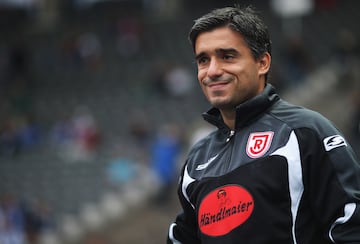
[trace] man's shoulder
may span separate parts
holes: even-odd
[[[330,120],[320,113],[311,109],[301,106],[292,104],[286,101],[282,100],[274,106],[274,108],[270,111],[271,115],[287,124],[287,125],[293,129],[307,128],[308,129],[315,130],[321,132],[328,130],[333,130],[336,128]]]

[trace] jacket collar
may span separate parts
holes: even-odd
[[[243,127],[249,123],[255,120],[265,111],[273,104],[280,99],[273,86],[267,83],[265,88],[262,93],[252,98],[237,106],[236,113],[235,128],[239,129]],[[218,127],[220,131],[227,133],[229,129],[222,119],[219,109],[213,107],[213,108],[202,114],[203,118],[208,122]]]

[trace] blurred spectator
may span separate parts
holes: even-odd
[[[184,97],[190,93],[193,89],[196,79],[192,74],[190,70],[186,67],[181,65],[175,65],[166,71],[164,80],[165,84],[165,88],[167,92],[171,97],[178,98]]]
[[[108,183],[111,189],[118,191],[124,188],[128,184],[137,178],[138,172],[138,167],[137,163],[132,155],[133,153],[130,148],[128,144],[117,144],[111,151],[111,156],[108,162],[106,162],[106,166],[105,171],[107,183]]]
[[[165,75],[167,71],[169,64],[165,60],[161,60],[161,61],[156,62],[152,65],[151,70],[150,78],[149,78],[151,86],[151,91],[156,95],[162,97],[167,96],[167,89],[165,85]]]
[[[128,124],[128,128],[130,135],[130,136],[131,141],[127,142],[131,144],[135,147],[135,148],[140,149],[142,153],[138,152],[141,154],[147,154],[148,152],[149,147],[152,135],[151,134],[151,130],[150,125],[148,122],[148,116],[145,112],[141,110],[135,109],[132,113],[129,118]]]
[[[25,229],[28,243],[35,244],[39,243],[39,238],[40,240],[41,235],[49,231],[53,231],[55,228],[54,217],[52,211],[50,207],[46,202],[41,199],[37,199],[31,203],[24,206]]]
[[[50,230],[54,230],[55,226],[54,219],[52,215],[52,212],[47,204],[39,199],[31,204],[20,204],[19,200],[11,193],[5,193],[0,200],[0,244],[37,244],[40,236],[41,235]]]
[[[296,86],[302,83],[308,75],[313,69],[312,64],[310,57],[305,48],[302,40],[297,38],[288,38],[285,47],[283,51],[283,61],[282,59],[283,69],[282,69],[284,80],[283,85],[290,86]]]
[[[138,54],[141,48],[142,36],[142,27],[138,18],[134,16],[129,17],[124,17],[119,19],[117,23],[117,34],[116,38],[117,42],[117,50],[122,57],[127,58],[132,57]]]
[[[93,159],[100,143],[101,139],[101,135],[95,119],[92,114],[90,109],[86,106],[81,105],[75,108],[72,116],[68,120],[66,118],[55,123],[52,129],[51,134],[51,139],[57,149],[62,157],[66,160],[71,162],[82,161],[88,161]]]
[[[178,161],[182,148],[182,138],[180,129],[178,125],[174,124],[166,124],[159,128],[158,134],[155,138],[152,146],[151,157],[151,168],[157,176],[160,182],[160,188],[159,193],[156,200],[160,203],[166,204],[171,194],[172,188],[174,183],[176,182],[178,170]]]
[[[38,146],[39,146],[41,142],[41,138],[42,134],[40,126],[35,120],[33,115],[32,114],[28,114],[23,117],[18,129],[19,133],[19,137],[21,148],[21,150],[30,150],[34,149]]]
[[[24,244],[26,243],[24,223],[24,217],[22,209],[17,200],[11,193],[6,193],[8,194],[4,194],[0,200],[0,244]]]
[[[360,62],[360,47],[357,39],[354,33],[346,29],[341,29],[337,34],[335,47],[333,51],[334,55],[334,59],[337,69],[339,73],[341,87],[346,88],[359,81],[360,79],[360,68],[359,70]]]
[[[77,69],[80,67],[81,63],[81,59],[78,51],[78,47],[77,34],[69,33],[67,33],[67,36],[63,38],[63,39],[60,45],[61,56],[63,61],[62,65],[64,68]]]
[[[291,1],[285,0],[271,0],[270,5],[271,6],[273,11],[278,15],[284,18],[287,18],[287,20],[290,18],[300,17],[309,14],[313,10],[314,6],[314,0]]]
[[[0,102],[0,154],[11,155],[15,155],[24,149],[30,148],[39,142],[40,136],[38,126],[32,116],[33,112],[33,79],[30,64],[32,60],[29,51],[28,44],[19,37],[17,37],[14,42],[9,47],[1,58],[1,71],[5,73],[0,74],[1,83]]]
[[[61,152],[66,148],[69,143],[73,140],[74,134],[72,125],[71,120],[68,115],[67,117],[65,114],[62,118],[55,122],[55,123],[50,130],[50,137],[51,145],[57,149]]]
[[[108,164],[106,171],[106,174],[109,185],[113,188],[117,189],[124,186],[128,183],[135,178],[136,172],[136,162],[133,161],[129,159],[124,156],[113,157],[107,164]]]
[[[183,65],[172,64],[169,60],[162,60],[155,63],[152,68],[152,72],[150,75],[150,80],[153,92],[162,98],[166,97],[169,98],[184,98],[191,93],[197,81],[196,77],[193,75],[187,66]]]
[[[67,33],[66,32],[67,36],[63,38],[60,48],[63,61],[63,66],[70,69],[78,69],[83,67],[90,71],[98,71],[102,67],[103,63],[103,50],[102,44],[97,34],[93,32],[85,32],[83,33]]]
[[[270,0],[270,6],[276,15],[280,16],[282,20],[282,25],[281,23],[282,28],[283,36],[287,37],[298,38],[302,39],[303,31],[303,27],[302,18],[311,13],[314,9],[314,0],[291,1],[285,0]]]
[[[11,117],[12,118],[7,118],[3,123],[0,128],[0,154],[7,156],[13,156],[17,155],[20,151],[20,146],[21,148],[20,141],[19,134],[18,134],[16,121],[15,119]]]
[[[98,37],[95,33],[91,32],[86,32],[88,33],[84,33],[79,36],[77,42],[77,46],[80,58],[82,62],[88,70],[93,71],[97,71],[102,65],[102,45]]]
[[[87,161],[92,160],[95,155],[94,154],[99,145],[100,141],[100,132],[95,119],[92,114],[91,110],[86,106],[81,106],[75,107],[74,112],[71,120],[73,129],[74,136],[72,145],[70,153],[70,160],[77,161]]]

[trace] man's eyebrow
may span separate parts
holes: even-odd
[[[220,48],[218,49],[217,49],[214,51],[218,54],[230,53],[233,54],[239,54],[238,50],[237,50],[234,48]]]
[[[215,51],[217,55],[222,54],[226,54],[224,53],[231,54],[239,54],[239,51],[237,49],[233,48],[219,48],[215,50]],[[207,55],[205,52],[201,52],[195,56],[195,60],[197,60]]]
[[[200,53],[195,56],[195,60],[198,60],[205,56],[206,56],[205,52],[202,52]]]

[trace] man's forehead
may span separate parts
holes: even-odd
[[[240,33],[236,32],[231,29],[227,27],[218,28],[210,31],[200,33],[197,38],[195,42],[195,55],[199,54],[203,52],[222,52],[228,50],[234,49],[238,49],[238,47],[243,46],[247,47],[246,43]]]

